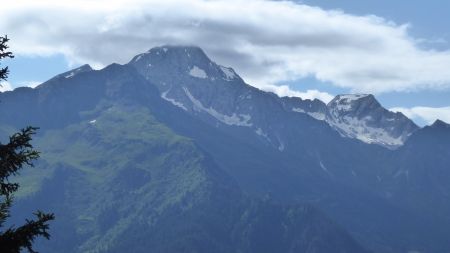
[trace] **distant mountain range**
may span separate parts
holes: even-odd
[[[59,75],[35,88],[20,88],[0,94],[0,137],[5,138],[19,128],[30,124],[42,128],[34,143],[43,154],[35,169],[28,169],[17,179],[23,184],[16,209],[17,221],[36,207],[55,212],[57,219],[52,228],[52,240],[39,242],[39,248],[44,252],[285,252],[450,252],[450,215],[450,125],[438,120],[431,126],[420,128],[403,114],[390,112],[381,106],[371,94],[338,95],[328,105],[318,100],[283,97],[251,87],[232,69],[215,63],[198,47],[162,46],[136,56],[126,65],[113,64],[101,70],[94,70],[86,65]]]

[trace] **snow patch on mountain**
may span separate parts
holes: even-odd
[[[71,77],[75,76],[75,72],[73,72],[75,71],[71,72],[67,75],[66,74],[65,78],[73,78]]]
[[[394,176],[394,178],[398,178],[398,177],[403,175],[408,182],[409,180],[409,172],[410,174],[409,170],[405,170],[402,169],[398,171],[394,174],[393,178]]]
[[[278,149],[278,150],[282,152],[283,150],[284,152],[285,147],[283,142],[280,142]]]
[[[196,66],[195,66],[189,71],[189,75],[197,78],[206,79],[208,76],[204,70]]]
[[[257,134],[261,136],[267,136],[263,131],[261,128],[257,128],[256,132],[255,130],[256,134]]]
[[[292,111],[301,113],[305,113],[305,111],[301,108],[292,108]]]
[[[319,165],[323,171],[327,174],[332,177],[333,176],[332,174],[328,169],[323,163],[322,161],[319,161]]]
[[[211,107],[208,108],[204,106],[201,102],[194,97],[187,88],[183,87],[183,89],[190,100],[192,102],[194,110],[198,111],[202,111],[207,113],[216,119],[225,124],[230,125],[249,127],[253,125],[250,121],[251,120],[251,116],[247,114],[241,114],[237,115],[235,112],[231,116],[222,114]]]
[[[261,128],[257,128],[255,131],[256,134],[264,138],[269,141],[270,141],[270,140],[267,133],[262,130]]]
[[[402,141],[401,136],[396,138],[389,134],[385,129],[368,126],[366,122],[369,118],[363,119],[358,119],[353,117],[345,116],[338,119],[328,120],[328,123],[339,132],[341,136],[346,137],[355,138],[369,144],[375,143],[380,144],[386,146],[399,146],[403,144],[403,139]]]
[[[172,98],[167,97],[167,95],[170,90],[170,89],[166,91],[161,94],[161,98],[162,98],[167,101],[180,108],[186,111],[189,110],[180,102],[179,102]]]
[[[322,120],[320,121],[326,120],[326,114],[325,114],[321,112],[308,112],[307,114],[314,118],[318,120]]]
[[[347,94],[343,95],[339,95],[331,102],[334,102],[336,105],[335,109],[334,107],[334,112],[337,111],[348,111],[352,110],[354,104],[359,100],[367,97],[371,95],[368,94]]]
[[[139,55],[135,58],[135,60],[133,61],[137,62],[141,59],[143,54]]]
[[[320,120],[322,121],[326,119],[326,114],[325,114],[321,112],[306,112],[301,108],[292,108],[292,111],[295,112],[301,113],[305,113],[314,118],[318,120]]]
[[[278,141],[278,149],[281,153],[282,152],[285,150],[285,145],[283,141],[282,141],[278,135],[276,137]]]
[[[85,72],[92,71],[93,69],[87,64],[86,64],[77,68],[61,74],[56,77],[63,77],[67,79],[72,78],[78,74]]]
[[[358,100],[365,97],[370,96],[370,94],[342,94],[344,95],[340,95],[338,96],[342,99],[340,100],[345,100],[349,102]]]
[[[225,79],[227,81],[231,81],[236,78],[236,74],[234,72],[231,68],[227,68],[227,67],[220,66],[221,71],[222,71],[225,76],[224,80]]]

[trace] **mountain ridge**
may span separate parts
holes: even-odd
[[[163,47],[158,49],[161,65],[151,62],[153,70],[149,71],[145,56],[126,65],[112,64],[102,70],[81,72],[70,77],[50,80],[37,89],[26,88],[0,94],[0,115],[3,120],[0,126],[0,132],[3,136],[26,123],[41,126],[42,133],[37,140],[39,148],[46,154],[37,172],[24,175],[23,180],[29,183],[28,192],[35,192],[40,186],[34,183],[42,176],[49,178],[61,168],[77,171],[66,177],[56,178],[55,182],[73,184],[94,182],[114,192],[123,192],[128,197],[148,206],[147,212],[138,219],[139,228],[145,229],[156,214],[150,205],[156,199],[144,197],[161,192],[165,194],[158,201],[178,196],[177,192],[185,192],[203,177],[200,169],[186,170],[164,167],[162,161],[188,168],[196,163],[188,158],[198,151],[213,163],[204,169],[218,167],[222,173],[215,180],[229,176],[246,194],[257,199],[269,198],[284,205],[313,206],[342,227],[361,245],[376,252],[391,253],[415,251],[439,253],[448,251],[450,247],[445,237],[450,223],[447,214],[450,210],[447,199],[450,192],[448,184],[448,144],[439,131],[432,127],[417,130],[398,149],[388,149],[343,136],[324,120],[318,120],[311,116],[320,109],[326,117],[328,110],[319,100],[309,100],[281,98],[272,93],[260,91],[237,78],[230,80],[221,68],[201,56],[198,61],[180,65],[176,58],[165,59]],[[109,199],[105,212],[88,205],[89,201],[78,197],[77,189],[71,188],[69,196],[73,194],[76,205],[68,216],[73,222],[66,219],[63,225],[98,236],[94,231],[107,231],[115,223],[103,222],[126,217],[122,211],[113,212],[114,206],[126,208],[102,192],[101,199]],[[182,223],[183,217],[195,217],[200,222],[198,210],[180,217],[175,210],[182,210],[193,203],[208,203],[175,201],[181,207],[166,213],[164,224],[176,224],[186,226],[189,231],[218,231],[204,229],[192,230],[196,224]],[[226,203],[227,197],[211,203],[211,218],[220,209],[243,210]],[[358,103],[357,110],[349,110],[355,117],[365,117],[364,103]],[[191,141],[189,145],[179,145],[174,135]],[[136,192],[142,185],[151,184],[154,190]],[[319,238],[326,238],[327,231],[335,229],[317,229]],[[57,206],[58,210],[71,210],[70,205]],[[177,190],[166,192],[165,183]],[[56,184],[55,192],[62,191],[64,186]],[[103,223],[93,222],[102,213]],[[191,59],[184,50],[179,50],[187,60]],[[93,216],[84,212],[90,208],[95,211]],[[341,246],[345,249],[356,245],[351,243]],[[94,238],[87,245],[96,247]],[[160,129],[169,129],[173,134],[167,134]],[[111,233],[116,237],[119,230],[113,229]],[[94,194],[96,187],[86,187]],[[101,242],[112,241],[110,236]],[[248,219],[243,224],[253,224]],[[103,157],[116,159],[111,162]],[[176,153],[177,159],[169,158]],[[167,175],[164,171],[177,173]]]
[[[270,135],[264,127],[264,122],[250,123],[252,116],[257,122],[258,112],[254,113],[254,107],[251,103],[256,103],[256,107],[262,107],[261,103],[252,101],[252,96],[261,96],[264,92],[245,83],[234,70],[217,64],[210,60],[200,47],[168,46],[152,48],[147,52],[134,57],[128,64],[136,68],[147,80],[151,80],[159,89],[163,98],[175,105],[187,111],[203,111],[225,124],[252,127],[263,136]],[[337,107],[338,103],[344,103],[349,98],[341,99],[346,95],[337,95],[328,105],[318,100],[307,100],[291,98],[277,98],[273,103],[279,104],[286,110],[306,114],[318,120],[324,120],[344,137],[356,139],[370,144],[374,143],[389,148],[396,148],[402,145],[413,132],[419,127],[402,114],[390,112],[381,106],[373,95],[357,96],[350,104],[346,104],[348,110],[340,110],[344,105]],[[279,137],[271,136],[268,141],[280,148],[283,141],[275,140]],[[166,72],[169,68],[169,78]],[[241,101],[236,101],[237,96]],[[189,110],[185,105],[190,105]],[[244,101],[246,98],[249,102]]]
[[[404,144],[411,134],[419,128],[415,123],[399,112],[393,113],[382,107],[372,94],[367,94],[354,100],[361,103],[354,108],[357,110],[365,106],[373,106],[367,111],[379,111],[374,115],[361,115],[361,111],[352,111],[338,110],[337,103],[347,100],[339,98],[347,96],[358,96],[358,94],[340,94],[327,104],[317,99],[313,100],[297,98],[280,97],[276,103],[281,103],[285,110],[301,113],[305,113],[317,120],[324,120],[343,137],[355,139],[371,144],[375,144],[390,148],[397,148]],[[201,48],[194,46],[186,46],[166,45],[149,49],[146,53],[139,54],[132,58],[128,64],[133,66],[147,79],[157,71],[145,73],[149,69],[156,67],[162,62],[169,62],[169,66],[178,66],[173,74],[178,75],[183,74],[197,81],[215,82],[221,80],[234,84],[243,85],[247,95],[241,95],[250,99],[253,93],[261,93],[265,92],[247,84],[242,79],[232,68],[222,66],[211,61]],[[224,112],[214,109],[214,102],[198,100],[188,87],[166,83],[167,76],[162,75],[155,78],[160,80],[155,82],[161,94],[162,98],[187,111],[185,104],[196,104],[189,110],[204,111],[223,123],[240,126],[250,126],[248,120],[249,110],[243,113],[228,109]],[[79,67],[58,75],[53,78],[70,78],[79,73],[94,71],[89,65],[85,64]],[[267,135],[262,127],[254,130],[263,136]],[[144,68],[136,66],[139,61],[145,61]],[[271,140],[272,144],[281,147],[281,143],[276,140]],[[186,69],[179,69],[182,65]],[[172,82],[178,82],[175,78]],[[223,85],[220,81],[217,85]],[[221,90],[215,90],[219,94]]]

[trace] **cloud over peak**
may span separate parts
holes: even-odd
[[[94,66],[101,66],[114,62],[125,63],[133,56],[155,46],[167,44],[197,45],[203,48],[210,57],[221,64],[231,66],[250,84],[262,88],[282,82],[311,76],[339,87],[348,88],[356,92],[377,93],[426,89],[450,89],[450,51],[425,50],[419,46],[419,39],[411,37],[408,32],[408,25],[399,25],[376,16],[357,16],[338,11],[331,11],[289,1],[241,0],[146,0],[128,0],[124,1],[88,0],[71,1],[47,0],[38,1],[24,0],[6,4],[0,11],[2,18],[0,29],[11,37],[11,47],[18,54],[36,54],[41,55],[61,53],[74,63],[88,63]]]

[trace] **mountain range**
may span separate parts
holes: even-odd
[[[50,241],[39,241],[38,248],[44,252],[350,252],[426,252],[437,253],[450,252],[450,242],[447,237],[450,232],[450,126],[440,120],[421,129],[404,115],[386,110],[371,94],[354,94],[338,95],[328,105],[319,100],[305,100],[295,97],[280,97],[248,85],[233,69],[216,64],[200,48],[191,46],[161,46],[138,55],[125,65],[112,64],[100,70],[93,70],[88,64],[61,74],[34,88],[24,87],[0,94],[0,137],[4,139],[18,129],[27,125],[40,126],[40,130],[33,143],[43,154],[34,169],[28,169],[16,179],[22,184],[13,218],[18,223],[36,207],[55,212],[56,220],[52,226]]]

